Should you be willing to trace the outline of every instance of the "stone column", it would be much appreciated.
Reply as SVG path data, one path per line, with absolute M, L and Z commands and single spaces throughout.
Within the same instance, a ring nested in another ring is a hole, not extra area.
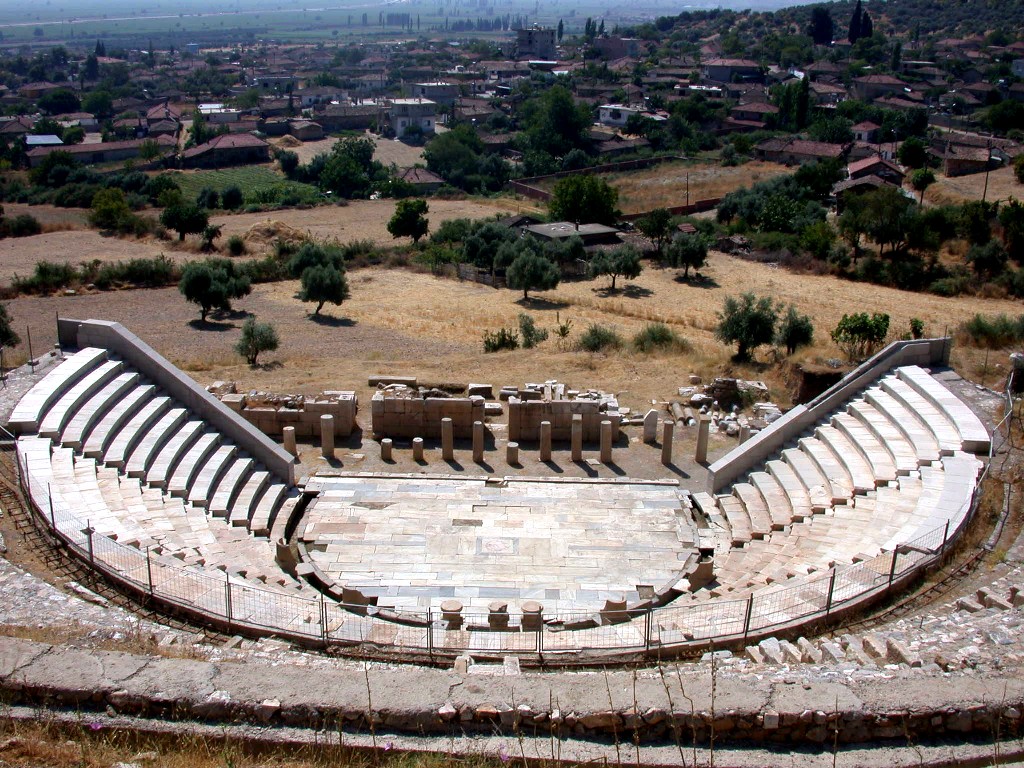
M 506 449 L 506 462 L 511 466 L 519 466 L 519 446 L 517 442 L 508 442 Z
M 413 460 L 417 462 L 424 462 L 424 453 L 423 438 L 417 437 L 412 440 Z
M 502 630 L 507 629 L 509 624 L 508 603 L 502 600 L 498 600 L 488 603 L 488 618 L 490 629 Z
M 461 628 L 463 619 L 462 614 L 463 605 L 460 600 L 451 599 L 441 602 L 442 621 L 446 623 L 448 629 L 455 630 Z
M 521 607 L 522 615 L 522 629 L 525 631 L 538 631 L 543 629 L 543 605 L 535 601 L 528 600 L 522 603 Z
M 705 416 L 700 416 L 698 423 L 698 431 L 695 455 L 695 461 L 698 463 L 706 463 L 710 430 L 711 420 Z
M 662 464 L 667 466 L 671 464 L 672 460 L 674 421 L 666 419 L 663 423 L 662 440 L 662 454 L 661 458 Z
M 482 421 L 473 421 L 472 440 L 473 461 L 476 463 L 483 463 L 484 457 L 484 425 Z
M 741 444 L 747 441 L 750 437 L 751 430 L 749 424 L 744 422 L 740 424 L 739 431 L 738 439 Z
M 392 462 L 393 446 L 393 441 L 389 438 L 381 439 L 380 446 L 380 452 L 381 460 L 387 462 Z
M 573 414 L 571 424 L 571 461 L 578 462 L 582 461 L 583 429 L 583 419 L 581 414 Z
M 442 456 L 443 460 L 449 462 L 454 461 L 453 424 L 451 417 L 446 417 L 441 419 L 441 430 Z
M 659 413 L 656 409 L 651 409 L 644 415 L 643 426 L 643 442 L 647 444 L 651 444 L 655 442 L 657 438 L 657 428 L 659 420 Z
M 539 438 L 540 442 L 540 461 L 545 462 L 550 462 L 552 452 L 551 421 L 542 421 L 540 424 L 540 434 Z
M 322 455 L 326 458 L 330 459 L 334 458 L 334 448 L 335 448 L 333 415 L 327 414 L 322 414 L 320 421 L 321 433 Z
M 612 463 L 612 422 L 609 420 L 603 420 L 600 425 L 600 461 L 606 465 Z
M 294 426 L 285 426 L 282 431 L 283 439 L 283 449 L 296 458 L 298 454 Z

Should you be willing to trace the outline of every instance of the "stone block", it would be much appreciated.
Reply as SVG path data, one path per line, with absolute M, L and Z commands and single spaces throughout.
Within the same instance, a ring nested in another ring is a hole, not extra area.
M 468 397 L 479 396 L 489 400 L 494 398 L 492 384 L 469 383 L 466 392 Z
M 413 388 L 417 387 L 417 377 L 381 374 L 368 376 L 368 386 L 375 387 L 382 385 L 397 384 L 401 384 Z

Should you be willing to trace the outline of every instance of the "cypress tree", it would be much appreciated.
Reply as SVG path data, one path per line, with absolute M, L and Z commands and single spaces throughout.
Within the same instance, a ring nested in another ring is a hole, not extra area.
M 857 3 L 850 21 L 848 31 L 848 38 L 850 43 L 854 44 L 861 36 L 863 10 L 861 0 L 857 0 Z

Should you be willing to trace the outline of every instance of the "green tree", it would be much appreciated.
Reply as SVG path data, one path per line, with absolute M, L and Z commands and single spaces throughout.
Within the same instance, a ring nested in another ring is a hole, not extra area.
M 790 305 L 785 316 L 780 321 L 775 340 L 776 345 L 785 347 L 787 355 L 792 355 L 798 348 L 810 345 L 813 341 L 813 325 L 809 316 L 799 314 L 794 306 Z
M 891 251 L 900 250 L 906 242 L 911 230 L 912 220 L 915 214 L 915 203 L 897 188 L 887 185 L 865 194 L 865 231 L 879 246 L 879 254 L 883 253 L 886 245 L 890 246 Z
M 1009 256 L 1002 243 L 994 239 L 983 245 L 972 245 L 964 258 L 978 277 L 984 280 L 991 280 L 1004 272 L 1007 266 Z
M 723 310 L 718 314 L 719 322 L 715 332 L 716 338 L 725 343 L 737 345 L 736 361 L 749 361 L 752 353 L 757 347 L 772 343 L 778 318 L 778 310 L 770 297 L 757 297 L 752 293 L 747 293 L 738 298 L 730 296 L 725 299 Z
M 20 336 L 15 332 L 11 326 L 11 318 L 9 314 L 7 306 L 0 304 L 0 346 L 7 347 L 14 347 L 21 343 Z
M 684 269 L 684 279 L 689 279 L 689 269 L 699 270 L 706 262 L 708 250 L 707 245 L 703 237 L 695 234 L 680 234 L 673 238 L 666 252 L 666 261 L 671 267 Z
M 302 272 L 299 298 L 304 302 L 317 302 L 313 315 L 318 316 L 325 303 L 329 302 L 339 306 L 350 296 L 347 277 L 343 269 L 327 264 L 309 266 Z
M 287 264 L 287 269 L 290 275 L 295 278 L 300 278 L 307 269 L 314 266 L 328 266 L 336 270 L 345 270 L 344 257 L 341 248 L 334 245 L 311 242 L 307 241 L 292 255 Z
M 429 211 L 427 201 L 420 199 L 404 199 L 398 201 L 393 215 L 387 225 L 388 232 L 396 239 L 402 237 L 411 237 L 414 243 L 418 243 L 419 239 L 428 233 L 429 222 L 425 215 Z
M 240 338 L 234 349 L 245 358 L 249 366 L 255 366 L 260 353 L 277 350 L 279 346 L 279 339 L 275 328 L 269 323 L 256 321 L 255 317 L 250 316 L 243 322 Z
M 588 270 L 590 277 L 611 276 L 610 290 L 615 291 L 617 278 L 621 276 L 626 280 L 632 280 L 639 276 L 643 268 L 641 263 L 639 251 L 634 247 L 627 244 L 611 250 L 603 250 L 594 256 L 589 265 Z
M 589 142 L 588 131 L 593 120 L 590 108 L 585 105 L 577 105 L 570 91 L 560 84 L 547 89 L 539 96 L 527 101 L 521 108 L 519 121 L 526 134 L 531 148 L 559 158 L 574 148 L 586 149 Z
M 867 314 L 862 312 L 850 315 L 844 314 L 836 328 L 831 334 L 832 339 L 852 363 L 865 359 L 874 353 L 877 347 L 884 342 L 888 332 L 890 319 L 888 314 L 880 313 Z
M 916 169 L 922 168 L 927 165 L 928 158 L 927 153 L 927 145 L 924 140 L 916 136 L 909 136 L 901 145 L 897 153 L 897 157 L 900 163 L 911 168 Z
M 89 219 L 90 225 L 102 230 L 118 230 L 123 222 L 133 216 L 131 209 L 122 190 L 118 188 L 106 188 L 97 191 L 93 198 Z
M 1024 204 L 1012 197 L 1000 206 L 998 218 L 1003 230 L 1003 239 L 1010 258 L 1019 263 L 1024 261 Z
M 87 94 L 82 98 L 81 105 L 81 109 L 86 112 L 93 115 L 101 120 L 108 118 L 113 114 L 113 98 L 109 92 L 104 90 L 96 90 Z
M 619 193 L 605 181 L 594 175 L 573 175 L 561 179 L 555 184 L 549 203 L 549 213 L 552 220 L 580 223 L 599 223 L 609 225 L 614 224 L 619 214 L 617 207 Z
M 911 183 L 914 189 L 920 193 L 919 204 L 923 204 L 923 197 L 927 188 L 937 181 L 934 174 L 929 168 L 919 168 L 912 173 L 911 178 Z
M 654 242 L 660 256 L 672 233 L 672 216 L 666 208 L 658 208 L 651 211 L 636 222 L 637 229 L 646 237 Z
M 557 26 L 557 42 L 561 43 L 564 33 L 564 24 L 562 19 L 560 19 Z
M 1024 184 L 1024 153 L 1016 157 L 1013 162 L 1013 168 L 1015 177 L 1018 183 Z
M 251 284 L 249 278 L 237 270 L 232 262 L 226 259 L 211 259 L 201 262 L 190 262 L 184 267 L 179 284 L 179 291 L 188 302 L 196 304 L 200 307 L 201 318 L 204 322 L 212 309 L 231 311 L 231 300 L 248 295 L 251 291 Z
M 198 205 L 181 202 L 177 202 L 165 208 L 161 214 L 160 221 L 166 227 L 177 232 L 179 237 L 179 241 L 184 241 L 187 234 L 198 234 L 203 232 L 209 224 L 208 213 Z
M 812 9 L 807 34 L 811 37 L 815 45 L 831 46 L 834 32 L 834 23 L 827 7 L 817 6 Z
M 524 247 L 510 264 L 506 273 L 506 283 L 510 288 L 523 291 L 523 298 L 528 299 L 528 291 L 533 290 L 550 290 L 557 287 L 561 276 L 558 267 L 552 262 L 529 247 Z
M 81 108 L 81 103 L 77 95 L 69 89 L 62 88 L 53 91 L 39 98 L 37 102 L 38 107 L 44 112 L 51 115 L 56 115 L 76 112 Z

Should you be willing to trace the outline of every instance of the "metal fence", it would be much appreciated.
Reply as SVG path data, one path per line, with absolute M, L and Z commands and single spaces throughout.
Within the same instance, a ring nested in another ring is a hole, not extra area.
M 565 663 L 595 661 L 611 656 L 671 655 L 742 642 L 835 617 L 837 613 L 879 598 L 939 561 L 975 511 L 980 483 L 976 486 L 968 509 L 959 521 L 949 522 L 874 558 L 758 590 L 741 599 L 693 599 L 658 608 L 554 613 L 542 617 L 468 612 L 450 615 L 437 610 L 414 612 L 339 603 L 254 585 L 228 573 L 221 577 L 180 564 L 171 557 L 124 544 L 98 533 L 54 492 L 49 483 L 30 473 L 20 449 L 15 449 L 20 481 L 34 514 L 76 557 L 128 592 L 166 610 L 230 632 L 277 636 L 309 645 L 344 648 L 355 654 L 374 655 L 386 652 L 408 657 L 448 658 L 467 651 L 480 656 L 511 654 Z

